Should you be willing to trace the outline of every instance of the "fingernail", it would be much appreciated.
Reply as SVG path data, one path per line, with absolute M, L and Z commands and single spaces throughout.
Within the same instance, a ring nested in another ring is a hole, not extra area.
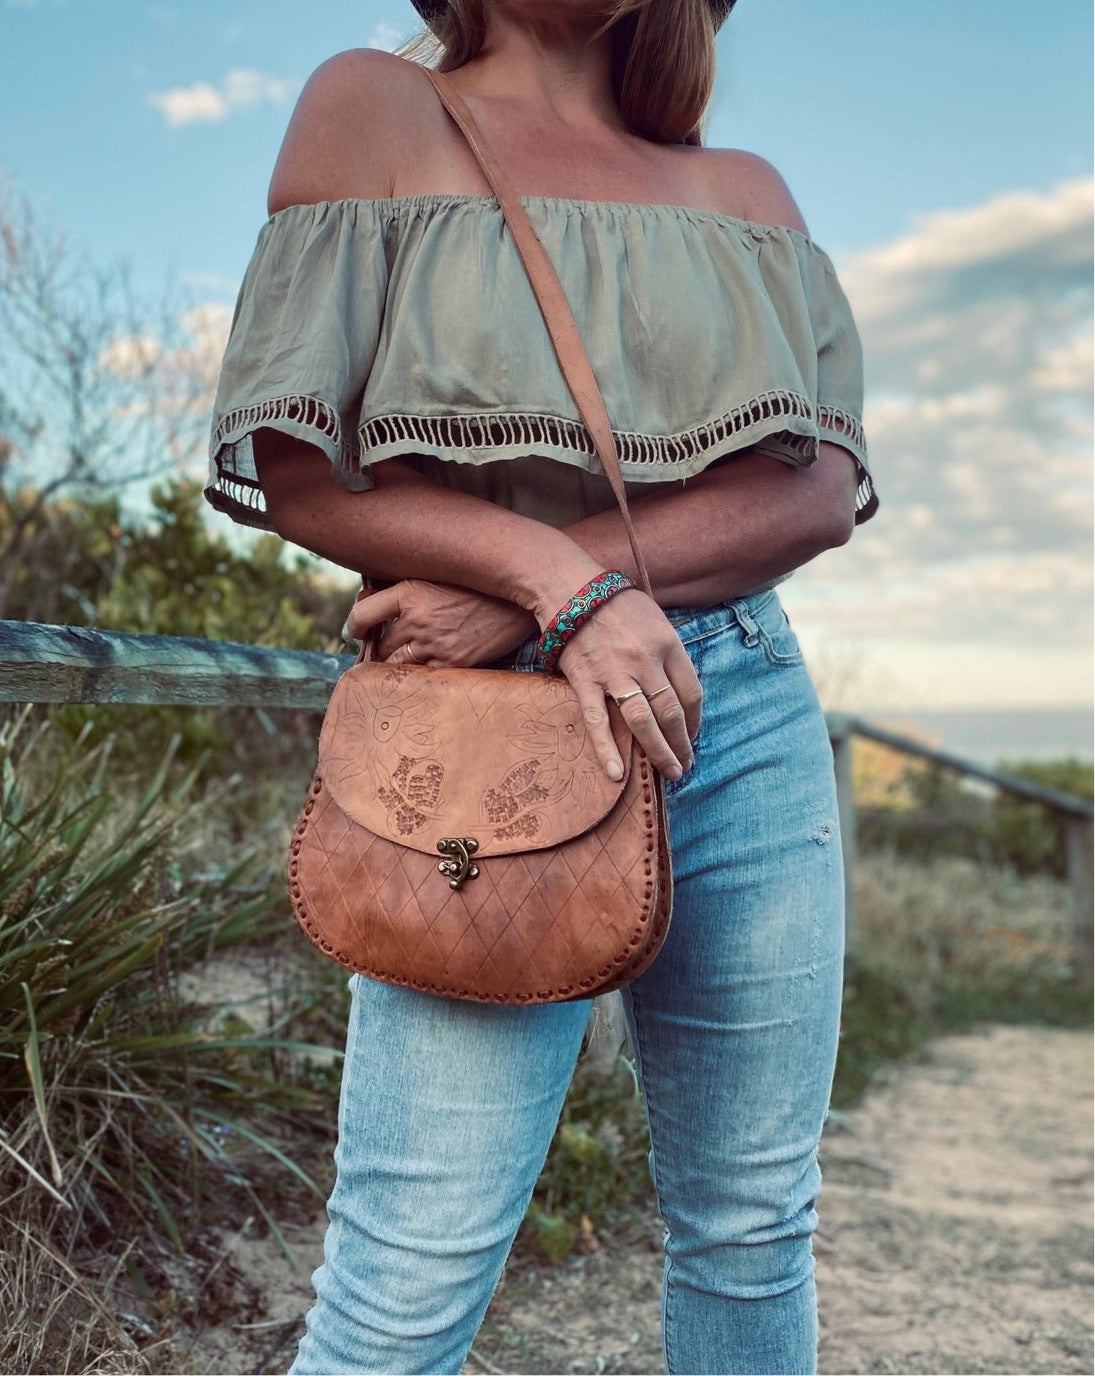
M 616 761 L 612 761 L 607 767 L 607 772 L 610 778 L 615 781 L 620 781 L 623 777 L 623 771 L 622 764 Z
M 682 776 L 682 771 L 679 765 L 674 765 L 665 770 L 665 777 L 671 781 L 678 781 Z

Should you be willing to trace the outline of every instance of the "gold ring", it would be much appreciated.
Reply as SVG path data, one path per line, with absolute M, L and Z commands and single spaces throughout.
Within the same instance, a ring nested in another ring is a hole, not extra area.
M 416 664 L 422 664 L 422 662 L 415 654 L 410 642 L 406 642 L 404 645 L 405 656 L 412 662 Z
M 645 695 L 648 701 L 652 700 L 660 694 L 671 689 L 673 684 L 667 683 L 667 684 L 651 693 Z
M 637 689 L 619 696 L 613 695 L 617 706 L 621 707 L 626 701 L 636 696 L 645 696 L 642 689 Z

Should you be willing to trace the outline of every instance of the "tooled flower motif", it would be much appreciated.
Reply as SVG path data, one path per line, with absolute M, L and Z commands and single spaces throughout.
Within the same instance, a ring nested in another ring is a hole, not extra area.
M 388 810 L 389 825 L 400 835 L 409 835 L 422 829 L 436 812 L 439 803 L 445 768 L 437 760 L 427 759 L 413 760 L 407 757 L 400 757 L 398 765 L 377 788 L 377 796 Z
M 386 674 L 348 675 L 339 686 L 331 709 L 335 714 L 329 738 L 336 747 L 328 752 L 327 769 L 336 784 L 372 771 L 392 776 L 405 758 L 430 756 L 437 749 L 437 737 L 433 728 L 434 708 L 419 679 L 393 666 Z
M 436 711 L 418 676 L 392 665 L 383 673 L 349 674 L 339 686 L 330 711 L 335 713 L 324 763 L 329 782 L 336 786 L 367 776 L 376 796 L 388 811 L 388 825 L 397 834 L 405 837 L 421 830 L 439 810 L 445 767 L 433 755 L 439 745 L 433 724 Z
M 595 788 L 597 766 L 595 760 L 583 769 L 581 761 L 587 742 L 587 731 L 579 704 L 568 696 L 545 711 L 521 710 L 517 729 L 508 733 L 508 740 L 530 758 L 511 767 L 499 782 L 484 791 L 480 804 L 481 818 L 495 828 L 494 840 L 534 839 L 544 825 L 544 812 L 573 790 L 583 802 Z

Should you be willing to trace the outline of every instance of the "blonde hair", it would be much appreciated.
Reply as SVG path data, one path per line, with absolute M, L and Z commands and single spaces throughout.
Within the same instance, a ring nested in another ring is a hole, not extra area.
M 612 12 L 599 33 L 611 33 L 613 44 L 613 88 L 622 117 L 631 131 L 654 142 L 701 144 L 702 122 L 714 85 L 714 25 L 708 0 L 614 0 Z M 431 29 L 415 37 L 401 51 L 404 56 L 434 65 L 443 72 L 460 67 L 479 54 L 486 36 L 485 0 L 449 0 Z

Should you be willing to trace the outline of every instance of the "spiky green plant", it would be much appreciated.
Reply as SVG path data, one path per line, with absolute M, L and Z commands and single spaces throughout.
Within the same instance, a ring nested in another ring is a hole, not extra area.
M 280 1142 L 280 1126 L 318 1109 L 321 1088 L 303 1061 L 313 1048 L 285 1034 L 299 1008 L 287 1005 L 274 1025 L 256 1030 L 237 1014 L 220 1017 L 180 991 L 179 973 L 230 944 L 261 941 L 284 922 L 280 885 L 248 854 L 220 872 L 201 872 L 186 843 L 211 799 L 191 797 L 192 780 L 169 785 L 171 746 L 164 750 L 141 797 L 116 797 L 111 789 L 110 742 L 68 750 L 46 726 L 33 730 L 26 713 L 0 730 L 0 1239 L 0 1369 L 43 1370 L 45 1332 L 72 1327 L 43 1320 L 76 1309 L 91 1323 L 96 1305 L 79 1304 L 80 1293 L 98 1293 L 88 1274 L 106 1271 L 140 1300 L 161 1289 L 165 1260 L 222 1210 L 231 1193 L 277 1230 L 260 1188 L 271 1170 L 303 1190 L 319 1190 Z M 92 1346 L 137 1351 L 141 1342 L 123 1329 L 99 1335 Z M 69 1369 L 82 1358 L 67 1350 L 63 1364 L 53 1355 L 48 1369 Z M 11 1277 L 38 1277 L 29 1292 Z

